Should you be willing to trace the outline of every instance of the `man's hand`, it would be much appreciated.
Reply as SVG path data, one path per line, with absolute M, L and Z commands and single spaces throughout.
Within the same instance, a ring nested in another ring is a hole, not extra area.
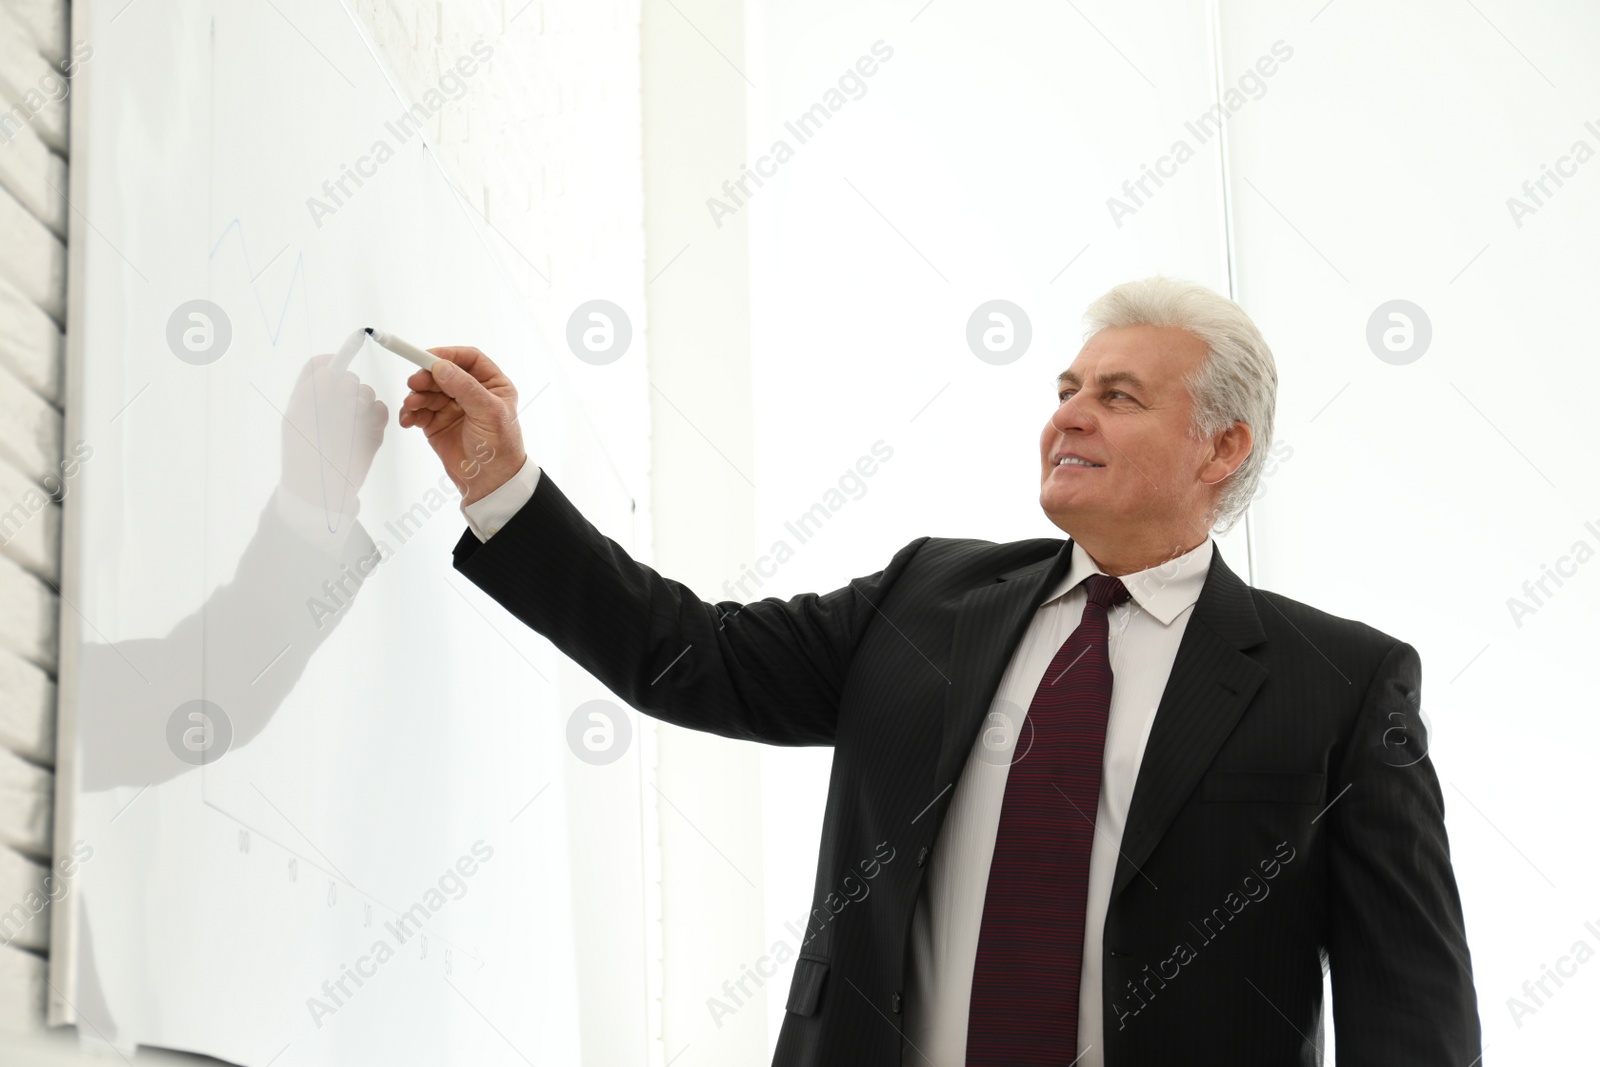
M 427 350 L 439 358 L 431 370 L 419 370 L 406 381 L 412 391 L 404 398 L 398 418 L 400 427 L 419 426 L 462 495 L 462 505 L 472 504 L 497 489 L 519 471 L 526 460 L 517 414 L 517 391 L 509 379 L 484 353 L 472 347 L 441 347 Z

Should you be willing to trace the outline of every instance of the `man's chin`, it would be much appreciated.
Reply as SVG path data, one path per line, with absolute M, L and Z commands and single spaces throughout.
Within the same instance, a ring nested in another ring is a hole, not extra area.
M 1068 524 L 1083 517 L 1087 509 L 1082 501 L 1064 500 L 1058 495 L 1045 491 L 1040 494 L 1039 503 L 1046 516 L 1056 525 L 1064 530 L 1067 529 Z
M 1063 487 L 1046 485 L 1040 492 L 1040 504 L 1047 512 L 1054 513 L 1080 512 L 1091 506 L 1086 494 L 1079 492 L 1063 491 Z

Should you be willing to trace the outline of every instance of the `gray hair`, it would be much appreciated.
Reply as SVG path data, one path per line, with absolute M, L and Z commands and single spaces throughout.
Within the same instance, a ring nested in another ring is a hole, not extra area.
M 1085 313 L 1085 341 L 1104 328 L 1142 325 L 1181 328 L 1203 340 L 1208 350 L 1200 369 L 1184 378 L 1195 408 L 1190 436 L 1202 441 L 1240 421 L 1249 426 L 1252 433 L 1252 452 L 1222 485 L 1211 525 L 1224 534 L 1243 516 L 1254 496 L 1272 439 L 1277 379 L 1274 357 L 1256 325 L 1238 304 L 1199 284 L 1158 275 L 1117 285 L 1091 303 Z

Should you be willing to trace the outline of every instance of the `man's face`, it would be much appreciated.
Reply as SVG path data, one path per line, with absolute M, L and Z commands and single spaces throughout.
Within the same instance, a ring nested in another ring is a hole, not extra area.
M 1105 328 L 1090 338 L 1058 384 L 1058 405 L 1041 433 L 1041 507 L 1058 526 L 1079 538 L 1091 530 L 1102 535 L 1126 529 L 1194 522 L 1196 536 L 1204 536 L 1204 515 L 1214 489 L 1200 480 L 1211 453 L 1209 442 L 1191 439 L 1192 402 L 1182 378 L 1200 368 L 1207 348 L 1198 337 L 1180 328 L 1138 326 Z M 1082 458 L 1095 466 L 1059 462 L 1066 454 Z

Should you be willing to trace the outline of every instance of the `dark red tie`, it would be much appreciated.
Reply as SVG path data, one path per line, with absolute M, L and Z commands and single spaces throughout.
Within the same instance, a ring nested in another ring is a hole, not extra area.
M 1018 732 L 1018 748 L 1009 769 L 985 898 L 971 992 L 966 1057 L 967 1067 L 1067 1067 L 1077 1059 L 1077 1025 L 1088 872 L 1100 786 L 1105 734 L 1113 683 L 1107 648 L 1107 607 L 1127 601 L 1129 594 L 1118 578 L 1096 573 L 1087 579 L 1087 597 L 1081 622 L 1051 661 Z

